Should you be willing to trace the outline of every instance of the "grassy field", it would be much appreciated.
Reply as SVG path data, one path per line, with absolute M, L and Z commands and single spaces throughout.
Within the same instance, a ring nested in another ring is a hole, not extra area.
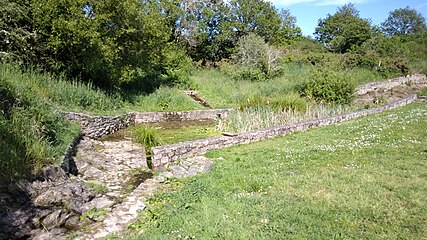
M 175 191 L 161 193 L 150 199 L 149 204 L 137 222 L 129 227 L 127 238 L 134 239 L 336 239 L 426 239 L 427 232 L 427 104 L 416 103 L 399 109 L 341 124 L 317 129 L 247 145 L 209 152 L 207 156 L 216 160 L 212 172 L 183 180 L 172 181 Z

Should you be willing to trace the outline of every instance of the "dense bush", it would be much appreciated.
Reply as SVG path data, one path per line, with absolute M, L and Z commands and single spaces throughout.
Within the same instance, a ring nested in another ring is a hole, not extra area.
M 392 75 L 397 75 L 406 74 L 411 70 L 408 62 L 405 58 L 397 57 L 394 58 L 390 57 L 382 57 L 374 53 L 369 54 L 347 53 L 343 54 L 325 53 L 303 53 L 301 54 L 295 54 L 291 57 L 287 58 L 289 62 L 296 62 L 302 64 L 310 64 L 316 66 L 325 67 L 333 70 L 339 72 L 339 71 L 348 70 L 356 68 L 362 68 L 374 70 L 376 71 L 385 77 Z
M 317 68 L 312 71 L 308 80 L 299 86 L 301 95 L 309 98 L 319 102 L 324 102 L 336 104 L 348 104 L 352 101 L 355 88 L 355 84 L 350 81 L 343 75 L 332 71 L 325 68 Z

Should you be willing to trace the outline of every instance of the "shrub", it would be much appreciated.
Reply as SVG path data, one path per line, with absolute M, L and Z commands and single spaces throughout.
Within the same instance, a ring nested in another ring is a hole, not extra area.
M 164 70 L 164 74 L 162 74 L 163 79 L 167 84 L 171 84 L 176 85 L 183 88 L 191 88 L 192 86 L 189 76 L 190 76 L 190 72 L 192 68 L 192 62 L 191 58 L 187 56 L 185 52 L 179 49 L 173 44 L 168 44 L 163 50 L 163 63 L 162 63 Z
M 263 38 L 252 33 L 250 33 L 239 40 L 236 50 L 232 57 L 236 65 L 241 68 L 234 75 L 236 79 L 259 81 L 264 80 L 279 75 L 282 71 L 282 69 L 280 61 L 283 55 L 282 51 L 266 43 Z
M 309 79 L 303 83 L 300 87 L 300 91 L 301 95 L 309 98 L 319 102 L 324 102 L 338 104 L 348 104 L 352 101 L 355 88 L 355 84 L 351 81 L 347 80 L 345 76 L 332 71 L 325 68 L 320 68 L 313 70 L 310 74 Z

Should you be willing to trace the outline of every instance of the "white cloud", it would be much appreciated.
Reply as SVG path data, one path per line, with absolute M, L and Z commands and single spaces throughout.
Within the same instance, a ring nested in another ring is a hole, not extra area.
M 304 3 L 309 3 L 313 5 L 324 5 L 322 6 L 331 5 L 343 5 L 349 3 L 363 3 L 367 1 L 368 0 L 270 0 L 273 4 L 283 6 L 289 6 Z

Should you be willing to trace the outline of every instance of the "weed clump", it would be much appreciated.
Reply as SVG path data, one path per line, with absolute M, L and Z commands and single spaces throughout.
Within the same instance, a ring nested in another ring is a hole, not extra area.
M 161 145 L 163 142 L 159 135 L 158 134 L 155 128 L 144 125 L 140 126 L 142 127 L 135 128 L 133 134 L 138 143 L 139 143 L 144 146 L 146 150 L 147 158 L 151 158 L 151 148 L 157 146 Z
M 309 104 L 306 100 L 296 93 L 291 93 L 286 95 L 282 95 L 272 99 L 270 103 L 273 109 L 277 111 L 291 111 L 302 112 L 306 111 L 307 108 Z

